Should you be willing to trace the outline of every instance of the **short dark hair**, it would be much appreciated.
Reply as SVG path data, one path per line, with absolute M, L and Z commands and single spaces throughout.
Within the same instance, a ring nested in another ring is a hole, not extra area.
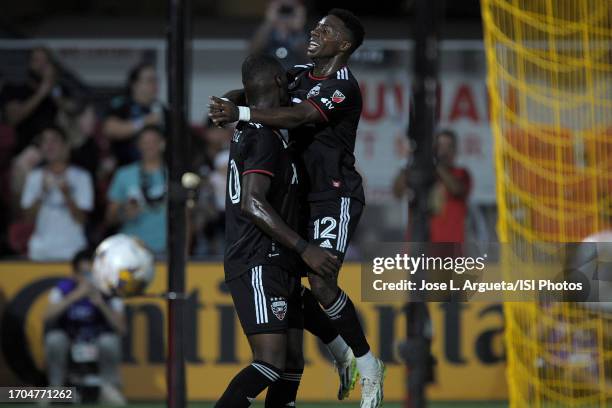
M 258 53 L 249 55 L 244 61 L 242 65 L 242 80 L 245 85 L 248 83 L 254 84 L 255 82 L 264 81 L 277 75 L 284 75 L 284 70 L 280 62 L 275 58 L 269 55 Z
M 72 268 L 73 271 L 77 271 L 79 263 L 83 261 L 93 261 L 94 254 L 92 250 L 89 248 L 80 251 L 76 253 L 73 257 L 71 262 Z
M 340 19 L 348 30 L 350 34 L 351 38 L 351 47 L 350 52 L 351 54 L 358 48 L 362 45 L 365 35 L 365 30 L 361 22 L 351 11 L 344 9 L 338 8 L 334 8 L 328 12 L 328 15 L 332 15 Z
M 140 129 L 136 134 L 136 140 L 140 139 L 141 136 L 145 133 L 149 132 L 153 132 L 159 134 L 162 139 L 165 139 L 165 134 L 162 128 L 156 125 L 146 125 Z
M 29 53 L 30 58 L 34 52 L 40 51 L 44 53 L 51 64 L 56 65 L 53 53 L 49 47 L 42 45 L 37 45 L 33 47 L 32 47 Z
M 48 125 L 43 128 L 39 133 L 36 138 L 37 145 L 38 143 L 39 145 L 42 141 L 43 133 L 50 130 L 54 132 L 59 135 L 63 143 L 68 143 L 68 137 L 64 129 L 56 125 Z
M 142 71 L 148 68 L 156 69 L 155 67 L 151 62 L 145 61 L 146 62 L 141 62 L 132 68 L 129 72 L 126 87 L 127 85 L 127 90 L 128 94 L 131 94 L 131 89 L 133 85 L 139 78 Z
M 436 139 L 441 136 L 446 136 L 450 138 L 452 143 L 456 148 L 457 144 L 457 133 L 450 129 L 440 129 L 436 134 Z

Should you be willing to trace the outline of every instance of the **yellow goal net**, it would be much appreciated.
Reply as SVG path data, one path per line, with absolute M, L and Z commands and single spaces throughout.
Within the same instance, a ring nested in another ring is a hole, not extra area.
M 488 70 L 488 86 L 491 97 L 491 121 L 494 137 L 500 241 L 508 243 L 516 257 L 533 259 L 548 252 L 550 242 L 579 242 L 588 237 L 612 237 L 612 0 L 481 0 Z M 505 306 L 509 394 L 511 407 L 612 407 L 612 303 L 546 303 L 535 299 L 530 302 L 507 302 Z

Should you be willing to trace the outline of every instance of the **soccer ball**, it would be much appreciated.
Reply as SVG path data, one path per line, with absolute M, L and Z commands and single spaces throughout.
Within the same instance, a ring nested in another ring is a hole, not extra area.
M 106 295 L 116 295 L 124 297 L 140 295 L 153 279 L 155 271 L 153 254 L 139 239 L 123 234 L 119 234 L 108 237 L 100 243 L 95 252 L 93 267 L 94 284 Z
M 588 237 L 580 243 L 568 244 L 565 266 L 566 280 L 571 281 L 581 282 L 586 289 L 581 293 L 583 297 L 577 301 L 587 302 L 582 305 L 591 308 L 609 309 L 612 308 L 612 231 L 599 232 Z

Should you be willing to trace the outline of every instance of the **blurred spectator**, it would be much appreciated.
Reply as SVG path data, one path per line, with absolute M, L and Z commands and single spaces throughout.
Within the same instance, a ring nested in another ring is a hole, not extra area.
M 19 153 L 32 143 L 33 139 L 44 129 L 55 124 L 57 114 L 62 109 L 66 109 L 73 104 L 69 98 L 67 89 L 58 82 L 59 75 L 58 68 L 53 60 L 49 49 L 38 47 L 32 50 L 30 54 L 27 82 L 20 85 L 7 85 L 3 91 L 3 98 L 5 105 L 5 115 L 7 122 L 15 128 L 17 136 L 16 152 Z
M 0 123 L 6 123 L 6 113 L 4 108 L 5 102 L 6 104 L 5 98 L 5 94 L 4 92 L 6 83 L 6 79 L 3 72 L 1 70 L 0 72 Z
M 210 119 L 207 123 L 207 127 L 205 135 L 206 149 L 206 154 L 209 159 L 209 164 L 213 163 L 214 159 L 218 153 L 229 148 L 231 138 L 234 131 L 233 127 L 216 127 Z
M 128 76 L 127 95 L 114 98 L 111 102 L 110 110 L 106 119 L 103 124 L 103 133 L 111 143 L 111 148 L 120 166 L 132 163 L 140 159 L 139 153 L 136 143 L 136 134 L 145 127 L 151 125 L 159 127 L 164 131 L 166 112 L 162 104 L 158 99 L 158 81 L 155 67 L 148 63 L 144 63 L 134 67 Z
M 74 111 L 69 114 L 63 114 L 59 116 L 58 122 L 66 132 L 70 148 L 71 163 L 86 169 L 95 180 L 100 163 L 100 150 L 95 137 L 98 125 L 98 121 L 94 105 L 88 101 L 82 101 Z
M 452 130 L 443 130 L 437 133 L 434 143 L 434 151 L 436 162 L 437 179 L 430 191 L 429 202 L 430 217 L 429 222 L 429 238 L 431 242 L 450 242 L 463 243 L 465 239 L 465 223 L 468 211 L 468 198 L 471 187 L 471 178 L 467 169 L 456 166 L 455 161 L 457 150 L 457 136 Z M 395 196 L 399 198 L 407 193 L 412 194 L 409 184 L 408 169 L 402 169 L 394 181 L 393 190 Z
M 224 150 L 215 155 L 214 166 L 214 170 L 209 178 L 213 189 L 215 200 L 215 206 L 218 212 L 225 212 L 225 195 L 227 178 L 229 155 L 229 150 Z
M 203 138 L 195 143 L 197 155 L 194 161 L 194 167 L 201 177 L 197 206 L 193 214 L 192 225 L 195 237 L 194 255 L 203 256 L 222 254 L 223 249 L 224 227 L 225 194 L 228 154 L 228 147 L 233 129 L 213 126 L 212 121 L 208 120 Z
M 204 240 L 204 246 L 200 245 L 199 254 L 204 255 L 219 255 L 223 253 L 224 249 L 225 217 L 225 196 L 227 177 L 229 154 L 229 150 L 222 150 L 215 156 L 214 163 L 214 168 L 207 179 L 205 187 L 201 189 L 200 206 L 202 218 L 199 221 L 198 226 L 202 232 Z
M 13 149 L 15 141 L 14 132 L 12 128 L 6 124 L 3 110 L 0 106 L 0 255 L 4 254 L 9 252 L 8 234 L 7 234 L 11 219 L 11 198 L 10 165 L 13 155 Z M 0 71 L 0 95 L 2 95 L 2 90 L 5 84 L 5 80 L 3 75 Z
M 104 237 L 105 233 L 103 220 L 105 216 L 106 204 L 106 193 L 117 164 L 115 158 L 110 152 L 109 143 L 100 135 L 100 125 L 94 104 L 90 99 L 84 99 L 71 115 L 60 115 L 59 122 L 66 131 L 71 149 L 71 163 L 81 167 L 89 172 L 94 183 L 95 190 L 95 197 L 94 208 L 90 215 L 89 222 L 86 226 L 86 231 L 89 242 L 98 242 Z
M 135 163 L 119 168 L 114 177 L 108 193 L 107 222 L 110 226 L 119 226 L 122 233 L 139 237 L 153 251 L 159 254 L 165 250 L 166 244 L 166 172 L 163 160 L 163 154 L 165 146 L 164 137 L 162 130 L 154 126 L 146 126 L 139 133 L 137 137 L 137 146 L 142 159 Z
M 307 44 L 307 36 L 305 28 L 306 16 L 306 9 L 300 0 L 271 0 L 268 6 L 265 20 L 255 33 L 250 48 L 252 53 L 260 52 L 268 54 L 273 56 L 280 60 L 286 70 L 294 65 L 309 62 L 306 54 Z
M 29 257 L 34 260 L 69 260 L 78 251 L 87 245 L 84 230 L 87 213 L 93 209 L 93 188 L 91 178 L 87 172 L 75 166 L 69 165 L 69 148 L 64 132 L 57 127 L 48 127 L 40 134 L 40 151 L 45 164 L 31 171 L 27 177 L 21 200 L 21 207 L 25 210 L 27 218 L 35 224 L 34 232 L 29 241 L 28 248 Z
M 221 151 L 229 148 L 230 141 L 233 133 L 233 128 L 229 127 L 218 127 L 213 124 L 212 120 L 207 119 L 204 129 L 202 137 L 194 139 L 193 145 L 194 151 L 193 167 L 198 170 L 202 177 L 208 177 L 214 169 L 214 160 L 217 154 Z
M 471 189 L 471 178 L 467 169 L 456 166 L 455 161 L 457 150 L 457 136 L 452 130 L 443 130 L 436 135 L 434 150 L 436 158 L 437 181 L 434 185 L 430 194 L 430 241 L 435 242 L 465 242 L 465 222 L 468 210 L 468 196 Z
M 120 385 L 119 366 L 121 359 L 121 336 L 125 334 L 126 328 L 123 301 L 117 297 L 106 297 L 91 283 L 92 257 L 91 251 L 85 250 L 76 254 L 72 261 L 73 277 L 61 279 L 49 294 L 49 304 L 46 311 L 45 320 L 46 331 L 45 340 L 45 350 L 48 380 L 50 386 L 62 386 L 66 384 L 69 369 L 70 351 L 75 344 L 85 347 L 90 344 L 97 348 L 97 363 L 102 384 L 101 389 L 101 398 L 104 402 L 116 405 L 124 405 L 125 401 L 119 390 Z
M 33 139 L 49 126 L 55 126 L 59 110 L 69 110 L 74 105 L 69 96 L 68 90 L 59 83 L 59 70 L 52 58 L 50 51 L 45 48 L 39 47 L 33 49 L 30 54 L 27 82 L 20 85 L 6 85 L 3 90 L 2 96 L 5 118 L 8 124 L 15 128 L 16 135 L 15 152 L 16 156 L 13 164 L 12 189 L 15 195 L 19 196 L 26 175 L 40 160 L 40 152 L 32 143 Z

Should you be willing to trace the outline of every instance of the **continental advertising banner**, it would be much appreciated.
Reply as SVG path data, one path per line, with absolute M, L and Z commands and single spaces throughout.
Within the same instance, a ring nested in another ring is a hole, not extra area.
M 434 339 L 433 350 L 438 361 L 436 384 L 428 388 L 432 400 L 493 400 L 506 398 L 502 305 L 498 303 L 432 303 L 428 304 L 432 315 Z M 191 263 L 187 270 L 188 303 L 185 314 L 186 329 L 185 344 L 188 397 L 192 400 L 216 400 L 234 375 L 250 361 L 250 351 L 233 308 L 231 298 L 224 285 L 222 265 L 210 263 Z M 44 384 L 43 316 L 47 303 L 47 294 L 59 278 L 69 275 L 70 267 L 66 264 L 36 264 L 24 262 L 0 263 L 0 385 Z M 152 296 L 126 300 L 126 308 L 129 330 L 122 343 L 123 355 L 122 373 L 125 394 L 129 399 L 165 399 L 166 301 Z M 383 359 L 388 368 L 385 386 L 386 401 L 399 401 L 405 399 L 405 368 L 398 355 L 397 348 L 405 337 L 406 322 L 402 302 L 373 303 L 361 301 L 360 264 L 348 264 L 340 272 L 340 284 L 353 299 L 362 319 L 373 351 Z M 299 395 L 301 401 L 335 401 L 338 380 L 326 351 L 312 335 L 305 335 L 306 367 Z M 155 280 L 149 289 L 150 294 L 160 293 L 165 289 L 167 278 L 164 266 L 159 265 Z M 351 398 L 355 401 L 360 393 L 354 392 Z

